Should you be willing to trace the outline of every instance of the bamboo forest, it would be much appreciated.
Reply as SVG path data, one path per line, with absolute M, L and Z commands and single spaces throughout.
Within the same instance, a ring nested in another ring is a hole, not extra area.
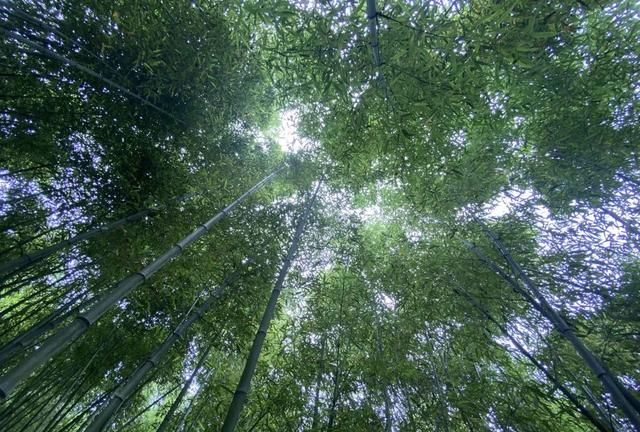
M 627 0 L 0 0 L 0 432 L 369 432 L 521 432 L 640 431 L 640 2 Z

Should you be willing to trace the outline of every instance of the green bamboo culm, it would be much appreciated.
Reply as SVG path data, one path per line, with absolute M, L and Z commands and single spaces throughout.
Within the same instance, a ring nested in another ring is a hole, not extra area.
M 366 15 L 367 19 L 370 43 L 372 53 L 373 65 L 379 81 L 383 89 L 384 89 L 385 97 L 388 101 L 391 101 L 391 93 L 384 74 L 382 67 L 384 63 L 380 51 L 380 42 L 378 28 L 378 18 L 379 14 L 376 8 L 376 0 L 366 0 Z
M 12 358 L 19 353 L 26 349 L 45 333 L 55 328 L 61 322 L 79 310 L 84 305 L 88 304 L 91 300 L 83 301 L 79 304 L 69 308 L 67 304 L 73 304 L 78 299 L 82 297 L 85 293 L 81 293 L 73 298 L 63 306 L 55 310 L 23 333 L 17 336 L 0 349 L 0 365 Z
M 104 76 L 90 68 L 76 61 L 66 57 L 48 48 L 17 33 L 0 27 L 0 32 L 4 34 L 7 39 L 12 39 L 25 45 L 45 56 L 77 69 L 92 77 L 97 79 L 111 87 L 116 89 L 130 97 L 181 124 L 186 125 L 184 121 L 178 118 L 173 114 L 160 107 L 149 100 L 130 90 L 118 83 Z M 0 7 L 6 11 L 21 16 L 28 15 L 23 12 L 11 8 L 10 2 L 4 0 L 0 0 Z
M 291 243 L 286 256 L 284 260 L 262 318 L 243 371 L 225 418 L 222 428 L 222 432 L 233 432 L 236 426 L 243 408 L 249 391 L 252 378 L 254 374 L 264 341 L 272 318 L 274 314 L 279 296 L 286 276 L 297 251 L 299 243 L 311 210 L 323 181 L 319 181 L 317 186 L 297 224 Z
M 612 432 L 612 428 L 602 422 L 599 418 L 583 405 L 573 393 L 561 382 L 541 363 L 516 339 L 510 334 L 506 327 L 498 322 L 481 303 L 463 288 L 459 287 L 452 290 L 461 296 L 498 328 L 505 337 L 507 337 L 520 353 L 526 357 L 536 368 L 542 372 L 545 376 L 574 406 L 579 412 L 601 432 Z
M 0 275 L 6 275 L 17 270 L 23 270 L 65 248 L 98 235 L 115 229 L 126 224 L 126 223 L 135 221 L 154 214 L 154 209 L 144 209 L 136 213 L 106 224 L 97 227 L 77 235 L 68 239 L 63 240 L 53 245 L 41 249 L 32 253 L 23 255 L 13 260 L 0 264 Z
M 166 208 L 168 204 L 163 204 L 159 206 L 143 209 L 135 213 L 111 222 L 96 227 L 81 233 L 68 239 L 63 240 L 53 245 L 41 249 L 32 253 L 23 255 L 13 260 L 0 264 L 0 281 L 9 274 L 18 270 L 23 270 L 67 247 L 72 246 L 82 241 L 90 239 L 99 235 L 116 229 L 130 222 L 134 222 L 143 218 L 156 215 L 160 211 Z M 188 194 L 170 200 L 180 203 L 190 198 L 192 196 Z
M 131 396 L 138 388 L 147 373 L 163 360 L 176 341 L 182 338 L 191 325 L 201 317 L 208 311 L 218 298 L 222 296 L 226 288 L 238 280 L 240 272 L 236 272 L 229 277 L 209 295 L 206 301 L 195 310 L 187 315 L 181 323 L 145 360 L 113 393 L 108 403 L 92 421 L 84 432 L 99 432 L 112 423 L 115 415 L 121 407 Z
M 169 395 L 179 388 L 179 384 L 176 384 L 170 389 L 161 395 L 148 405 L 124 423 L 121 428 L 122 430 L 126 430 L 126 428 L 137 420 L 151 409 L 160 403 Z
M 504 271 L 499 271 L 500 275 L 508 281 L 516 291 L 523 295 L 541 314 L 550 321 L 556 330 L 571 344 L 587 366 L 602 383 L 603 387 L 612 396 L 613 400 L 624 413 L 634 427 L 640 432 L 640 403 L 618 380 L 614 375 L 610 373 L 598 357 L 587 347 L 555 309 L 551 305 L 498 238 L 484 223 L 477 218 L 474 219 L 491 243 L 509 265 L 514 274 L 516 279 L 505 277 Z M 521 279 L 524 285 L 533 296 L 520 286 L 517 279 Z M 490 267 L 495 270 L 495 266 Z
M 382 64 L 382 59 L 381 61 L 379 38 L 378 37 L 377 22 L 376 22 L 378 14 L 376 8 L 375 0 L 367 0 L 366 6 L 366 10 L 368 22 L 369 35 L 373 58 L 374 67 L 379 68 Z
M 44 341 L 36 352 L 0 378 L 0 399 L 6 399 L 14 388 L 34 371 L 60 352 L 70 343 L 79 337 L 109 309 L 133 290 L 144 282 L 174 258 L 180 255 L 186 247 L 203 236 L 215 225 L 230 213 L 233 209 L 284 170 L 287 165 L 283 164 L 243 194 L 208 221 L 178 242 L 165 253 L 139 271 L 122 280 L 111 290 L 88 310 L 78 315 L 74 321 Z
M 15 264 L 5 266 L 14 270 L 22 270 L 60 250 L 103 233 L 113 230 L 125 224 L 147 216 L 152 217 L 162 210 L 168 207 L 168 203 L 159 206 L 145 209 L 131 215 L 95 228 L 36 252 L 26 255 L 14 260 Z M 79 304 L 71 308 L 67 307 L 86 294 L 82 293 L 76 295 L 64 305 L 55 310 L 23 333 L 19 335 L 0 348 L 0 365 L 18 353 L 26 349 L 36 340 L 46 332 L 53 329 L 62 321 L 70 315 L 79 311 L 85 302 Z M 192 198 L 194 194 L 186 194 L 172 199 L 171 202 L 181 203 Z M 5 267 L 0 264 L 0 275 L 2 272 Z
M 174 415 L 183 400 L 193 381 L 202 368 L 213 346 L 212 342 L 202 355 L 193 371 L 182 387 L 180 392 L 171 405 L 157 429 L 156 432 L 165 432 L 169 426 Z
M 147 208 L 112 222 L 98 226 L 75 236 L 29 254 L 24 255 L 14 260 L 0 265 L 0 275 L 5 274 L 4 278 L 9 277 L 5 273 L 25 270 L 29 267 L 59 251 L 80 242 L 113 230 L 131 222 L 147 217 L 152 217 L 162 210 L 168 207 L 168 203 L 159 206 Z M 16 337 L 0 348 L 0 365 L 20 352 L 26 349 L 36 340 L 46 332 L 53 329 L 71 314 L 78 312 L 86 302 L 81 302 L 69 309 L 68 305 L 72 305 L 86 293 L 79 293 L 27 330 Z M 172 199 L 171 202 L 181 203 L 191 198 L 193 194 L 187 194 Z M 4 279 L 0 276 L 0 282 Z

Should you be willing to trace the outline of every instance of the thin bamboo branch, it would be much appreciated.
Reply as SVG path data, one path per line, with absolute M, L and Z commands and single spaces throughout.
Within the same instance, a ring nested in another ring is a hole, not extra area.
M 185 382 L 180 392 L 169 408 L 157 430 L 157 432 L 162 432 L 166 431 L 176 411 L 180 405 L 193 381 L 202 368 L 213 346 L 212 342 L 203 354 L 202 354 L 200 359 L 190 376 Z

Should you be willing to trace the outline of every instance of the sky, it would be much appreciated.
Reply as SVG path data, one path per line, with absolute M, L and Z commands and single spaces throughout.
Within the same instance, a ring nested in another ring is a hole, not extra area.
M 310 144 L 309 140 L 300 137 L 297 132 L 299 119 L 298 113 L 294 110 L 285 110 L 280 113 L 280 123 L 275 132 L 275 137 L 283 152 L 288 153 L 296 153 L 298 152 Z

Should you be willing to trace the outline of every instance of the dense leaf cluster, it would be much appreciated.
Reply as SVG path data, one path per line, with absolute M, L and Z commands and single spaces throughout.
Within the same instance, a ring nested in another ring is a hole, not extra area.
M 78 338 L 29 374 L 0 403 L 0 431 L 82 431 L 91 426 L 110 403 L 120 402 L 104 430 L 182 432 L 221 429 L 269 295 L 314 188 L 323 180 L 275 310 L 237 431 L 617 431 L 638 428 L 640 379 L 640 179 L 639 152 L 640 10 L 633 1 L 295 1 L 129 1 L 0 1 L 0 227 L 0 379 L 38 356 L 49 341 L 110 295 L 120 280 L 136 274 L 285 162 L 286 168 L 150 278 L 116 302 Z M 304 151 L 288 155 L 277 145 L 278 114 L 293 113 Z M 209 297 L 215 300 L 158 361 L 149 356 Z M 126 397 L 122 390 L 141 367 L 150 368 Z M 235 282 L 215 292 L 231 276 Z

